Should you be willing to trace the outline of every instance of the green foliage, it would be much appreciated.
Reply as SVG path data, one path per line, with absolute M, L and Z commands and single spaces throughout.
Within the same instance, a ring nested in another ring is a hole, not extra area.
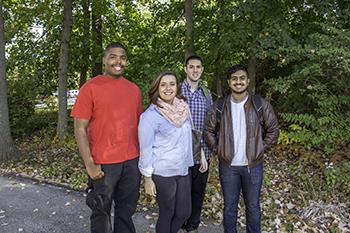
M 283 130 L 280 142 L 297 143 L 331 153 L 349 143 L 349 92 L 348 78 L 350 74 L 350 64 L 349 5 L 342 1 L 327 1 L 306 5 L 301 1 L 252 1 L 194 1 L 193 7 L 195 52 L 204 58 L 205 73 L 203 78 L 215 95 L 215 86 L 219 88 L 228 65 L 235 63 L 245 63 L 248 58 L 253 56 L 257 58 L 257 78 L 258 91 L 269 98 L 276 109 L 280 113 Z M 15 135 L 24 134 L 29 124 L 39 128 L 49 123 L 39 119 L 37 125 L 29 119 L 34 110 L 34 103 L 37 96 L 51 96 L 57 89 L 57 74 L 60 34 L 63 15 L 63 1 L 30 1 L 19 0 L 4 2 L 4 9 L 7 62 L 12 129 Z M 166 69 L 174 70 L 184 76 L 183 67 L 186 25 L 183 1 L 163 1 L 149 0 L 112 2 L 103 0 L 94 2 L 89 8 L 99 11 L 102 15 L 103 46 L 112 41 L 119 41 L 126 45 L 129 63 L 126 76 L 140 86 L 145 106 L 150 83 L 161 70 Z M 70 52 L 68 88 L 78 88 L 79 76 L 84 69 L 88 76 L 92 71 L 91 50 L 96 46 L 91 38 L 92 31 L 86 32 L 87 20 L 91 20 L 91 15 L 84 15 L 82 1 L 73 3 L 73 31 L 70 43 Z M 42 29 L 42 33 L 37 33 L 36 29 Z M 267 85 L 262 85 L 264 80 Z
M 277 107 L 280 113 L 282 123 L 285 127 L 285 134 L 291 141 L 300 143 L 306 146 L 323 150 L 325 153 L 329 154 L 336 150 L 340 150 L 350 142 L 350 133 L 349 129 L 350 119 L 350 90 L 347 84 L 350 73 L 350 49 L 348 45 L 350 36 L 350 31 L 336 28 L 329 25 L 320 23 L 314 25 L 318 28 L 318 32 L 308 36 L 304 46 L 299 45 L 281 49 L 281 58 L 279 64 L 282 70 L 287 67 L 293 71 L 289 76 L 266 80 L 265 83 L 269 85 L 270 89 L 270 95 L 275 97 L 277 92 L 279 96 L 275 101 Z
M 23 135 L 26 131 L 29 119 L 34 113 L 34 104 L 35 106 L 34 100 L 35 92 L 33 87 L 34 83 L 30 80 L 21 79 L 23 80 L 10 80 L 8 83 L 8 93 L 9 115 L 11 128 L 14 135 L 15 136 Z
M 56 127 L 57 122 L 57 115 L 58 115 L 57 111 L 46 109 L 40 110 L 36 109 L 35 113 L 29 118 L 25 127 L 26 132 L 27 134 L 31 134 L 37 131 L 39 131 L 43 129 L 47 129 L 48 133 L 49 132 Z
M 325 168 L 324 174 L 326 179 L 327 189 L 328 187 L 329 191 L 336 190 L 342 190 L 342 191 L 345 195 L 349 197 L 350 193 L 350 173 L 349 175 L 350 167 L 350 162 L 348 161 L 343 164 L 333 165 L 331 164 Z
M 323 107 L 324 102 L 322 102 L 317 106 L 320 108 L 318 114 L 310 114 L 282 113 L 281 116 L 284 122 L 289 123 L 289 125 L 285 132 L 284 136 L 287 136 L 287 141 L 304 144 L 305 146 L 322 149 L 326 154 L 330 154 L 335 150 L 341 150 L 349 141 L 350 133 L 347 127 L 350 123 L 349 118 L 350 115 L 341 114 L 340 111 L 329 108 Z M 334 102 L 339 102 L 335 100 Z
M 30 0 L 28 1 L 18 0 L 20 1 L 14 1 L 5 5 L 5 34 L 9 36 L 6 42 L 6 51 L 8 55 L 7 64 L 7 80 L 16 79 L 23 81 L 23 77 L 33 79 L 35 79 L 35 86 L 30 86 L 30 90 L 34 90 L 38 93 L 46 95 L 53 93 L 56 89 L 57 83 L 56 79 L 57 75 L 59 44 L 59 39 L 61 19 L 61 13 L 60 9 L 63 8 L 63 2 L 57 1 L 51 1 L 47 2 Z

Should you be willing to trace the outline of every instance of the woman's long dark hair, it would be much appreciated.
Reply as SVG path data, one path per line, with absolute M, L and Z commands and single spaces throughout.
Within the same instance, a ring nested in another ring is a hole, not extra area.
M 159 91 L 158 91 L 161 80 L 165 75 L 171 75 L 175 77 L 176 78 L 177 90 L 176 97 L 180 99 L 182 99 L 186 101 L 186 98 L 182 95 L 180 83 L 179 79 L 176 73 L 172 71 L 162 71 L 156 78 L 151 85 L 149 92 L 148 91 L 149 105 L 154 104 L 160 107 L 157 102 L 158 102 L 159 95 Z

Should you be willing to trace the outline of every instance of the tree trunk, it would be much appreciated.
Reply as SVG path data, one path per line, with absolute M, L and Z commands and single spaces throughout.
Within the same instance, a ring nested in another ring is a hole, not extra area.
M 185 0 L 185 9 L 186 27 L 186 31 L 185 58 L 186 59 L 194 53 L 194 35 L 193 18 L 193 14 L 192 12 L 193 8 L 193 4 L 192 0 Z
M 216 69 L 221 66 L 217 66 L 215 70 L 214 75 L 216 79 L 216 93 L 218 98 L 223 96 L 222 84 L 222 80 L 224 80 L 224 78 L 222 78 L 222 74 L 221 70 Z M 216 62 L 216 64 L 219 64 L 220 63 L 219 59 L 217 59 Z
M 0 160 L 5 160 L 14 158 L 19 157 L 20 153 L 16 146 L 14 145 L 11 134 L 10 127 L 8 106 L 7 95 L 6 71 L 5 48 L 4 22 L 2 6 L 2 3 L 0 0 Z
M 68 118 L 67 113 L 67 75 L 68 71 L 69 51 L 69 44 L 70 36 L 72 28 L 72 0 L 64 0 L 64 12 L 63 29 L 61 38 L 61 42 L 59 62 L 59 71 L 58 69 L 59 79 L 58 96 L 59 104 L 58 121 L 57 130 L 57 134 L 60 139 L 62 139 L 66 136 L 67 130 L 67 122 Z
M 79 83 L 79 87 L 80 87 L 86 82 L 88 69 L 88 64 L 90 64 L 90 40 L 87 38 L 90 38 L 90 9 L 89 11 L 90 4 L 90 0 L 82 0 L 83 16 L 83 23 L 84 21 L 83 30 L 83 34 L 85 39 L 82 42 L 82 51 L 81 62 L 82 60 L 81 66 Z
M 215 59 L 215 70 L 214 74 L 216 79 L 216 85 L 217 97 L 222 97 L 223 95 L 222 80 L 226 80 L 224 76 L 225 72 L 222 71 L 222 67 L 226 67 L 225 66 L 222 62 L 222 49 L 220 48 L 221 44 L 220 43 L 216 43 L 217 49 L 217 51 Z M 216 21 L 217 25 L 216 26 L 217 28 L 215 37 L 217 42 L 221 41 L 221 35 L 222 35 L 221 31 L 223 27 L 222 28 L 221 22 L 222 18 L 220 18 Z M 219 15 L 220 17 L 224 16 L 224 12 L 225 2 L 221 0 L 217 0 Z
M 102 74 L 102 54 L 103 50 L 102 39 L 102 22 L 101 11 L 101 7 L 98 0 L 92 0 L 92 45 L 93 49 L 92 51 L 93 73 L 93 77 L 97 75 Z
M 79 87 L 82 87 L 86 81 L 87 79 L 87 75 L 88 67 L 87 67 L 84 65 L 86 64 L 82 65 L 80 72 L 79 85 Z
M 248 88 L 250 93 L 253 94 L 255 94 L 256 80 L 256 58 L 253 54 L 253 56 L 249 56 L 248 61 L 248 65 L 247 70 L 248 68 L 248 73 L 250 80 L 249 88 Z

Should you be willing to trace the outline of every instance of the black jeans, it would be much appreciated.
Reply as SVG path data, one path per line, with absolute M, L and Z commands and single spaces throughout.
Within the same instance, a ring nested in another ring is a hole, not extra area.
M 159 216 L 156 225 L 156 233 L 177 233 L 180 229 L 185 220 L 188 218 L 191 212 L 190 176 L 189 175 L 183 176 L 164 177 L 156 175 L 153 175 L 152 178 L 156 186 L 157 195 L 156 197 L 159 208 Z
M 190 216 L 182 227 L 184 229 L 187 231 L 195 230 L 199 228 L 201 212 L 205 195 L 205 190 L 207 183 L 209 172 L 209 160 L 208 163 L 208 170 L 202 174 L 199 170 L 201 164 L 197 164 L 190 168 L 191 182 L 191 191 L 192 207 L 192 211 Z
M 87 194 L 87 203 L 92 210 L 91 221 L 91 233 L 135 233 L 136 231 L 132 220 L 132 216 L 136 209 L 139 196 L 140 180 L 140 173 L 138 167 L 138 158 L 115 164 L 105 164 L 101 165 L 105 175 L 103 178 L 96 180 L 91 180 L 93 191 Z M 112 231 L 111 218 L 111 208 L 113 200 L 115 205 L 114 216 L 114 226 Z M 91 200 L 95 198 L 95 202 Z

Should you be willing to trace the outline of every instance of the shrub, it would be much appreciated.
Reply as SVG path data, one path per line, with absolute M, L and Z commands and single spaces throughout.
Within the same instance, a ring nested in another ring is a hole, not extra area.
M 348 46 L 350 41 L 350 31 L 336 28 L 326 24 L 316 24 L 314 32 L 307 37 L 302 45 L 294 45 L 280 49 L 280 59 L 279 64 L 281 72 L 291 71 L 287 75 L 265 81 L 270 88 L 268 96 L 277 98 L 272 98 L 280 114 L 282 126 L 284 127 L 284 141 L 295 142 L 299 143 L 309 148 L 320 149 L 327 154 L 340 150 L 345 146 L 350 143 L 350 132 L 349 128 L 350 122 L 350 89 L 348 83 L 348 78 L 350 75 L 350 47 Z
M 330 191 L 335 190 L 339 190 L 341 194 L 342 193 L 347 197 L 349 202 L 350 202 L 350 197 L 349 199 L 350 193 L 350 172 L 349 174 L 350 168 L 350 161 L 348 161 L 343 164 L 336 165 L 330 164 L 327 166 L 324 172 L 326 180 L 327 186 L 327 187 Z
M 26 132 L 26 128 L 28 124 L 28 119 L 33 115 L 34 111 L 35 103 L 35 99 L 36 93 L 34 89 L 34 85 L 33 81 L 25 79 L 21 80 L 13 79 L 9 79 L 8 84 L 8 93 L 9 115 L 11 128 L 12 132 L 15 137 L 22 135 Z

